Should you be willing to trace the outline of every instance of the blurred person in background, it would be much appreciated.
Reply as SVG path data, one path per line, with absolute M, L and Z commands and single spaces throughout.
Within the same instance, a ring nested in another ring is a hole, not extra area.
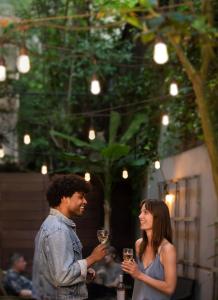
M 27 297 L 30 298 L 32 297 L 32 281 L 23 275 L 23 271 L 24 273 L 26 268 L 27 263 L 24 258 L 24 256 L 18 253 L 14 253 L 11 257 L 10 259 L 11 265 L 10 269 L 7 271 L 3 281 L 4 287 L 6 291 L 9 295 L 19 296 L 25 298 Z

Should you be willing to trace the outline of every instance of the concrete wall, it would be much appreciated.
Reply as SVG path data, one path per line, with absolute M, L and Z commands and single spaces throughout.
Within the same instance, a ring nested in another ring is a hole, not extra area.
M 214 260 L 208 258 L 214 254 L 215 236 L 214 226 L 209 226 L 214 223 L 217 218 L 218 204 L 213 183 L 210 161 L 208 155 L 206 147 L 203 145 L 178 155 L 167 158 L 161 161 L 161 170 L 151 170 L 151 176 L 147 188 L 147 197 L 157 198 L 159 197 L 158 188 L 158 183 L 167 180 L 177 180 L 184 177 L 199 175 L 200 177 L 200 209 L 200 215 L 199 217 L 200 221 L 199 262 L 200 266 L 198 276 L 198 282 L 199 286 L 197 299 L 202 300 L 212 300 L 213 288 L 213 274 L 210 270 L 214 264 Z

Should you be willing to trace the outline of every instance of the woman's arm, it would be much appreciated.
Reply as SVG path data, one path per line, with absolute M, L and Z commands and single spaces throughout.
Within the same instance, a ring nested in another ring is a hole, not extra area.
M 167 244 L 163 246 L 161 253 L 161 258 L 164 269 L 164 275 L 165 279 L 163 280 L 164 281 L 155 279 L 139 271 L 137 264 L 134 262 L 123 262 L 122 267 L 124 271 L 130 274 L 133 278 L 137 279 L 166 294 L 172 294 L 175 289 L 176 283 L 176 253 L 175 249 L 173 245 L 169 243 L 167 243 Z M 137 248 L 137 243 L 136 246 Z

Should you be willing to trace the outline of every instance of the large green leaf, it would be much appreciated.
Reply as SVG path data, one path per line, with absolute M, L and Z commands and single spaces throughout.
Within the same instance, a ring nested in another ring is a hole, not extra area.
M 121 117 L 120 119 L 120 114 L 118 112 L 112 111 L 110 116 L 110 120 L 109 137 L 109 144 L 111 144 L 115 142 L 117 133 L 120 123 Z
M 143 25 L 140 21 L 140 19 L 134 16 L 124 16 L 123 19 L 128 23 L 132 25 L 137 28 L 141 29 L 141 30 L 143 29 Z
M 64 158 L 65 158 L 72 161 L 79 163 L 83 163 L 88 161 L 88 160 L 86 156 L 72 153 L 64 152 L 66 153 L 63 153 Z
M 89 143 L 72 136 L 67 135 L 63 133 L 58 132 L 54 130 L 51 130 L 50 133 L 52 135 L 60 138 L 71 142 L 76 146 L 81 148 L 85 148 L 84 147 L 88 149 L 96 150 L 97 146 L 97 144 L 93 143 Z
M 115 143 L 110 145 L 101 152 L 102 156 L 112 161 L 116 160 L 122 157 L 122 156 L 126 156 L 129 153 L 130 147 L 126 145 L 121 144 L 117 144 Z
M 127 130 L 122 137 L 120 141 L 120 142 L 124 144 L 128 142 L 136 133 L 137 135 L 137 133 L 141 126 L 145 121 L 145 115 L 143 114 L 137 114 L 134 118 Z

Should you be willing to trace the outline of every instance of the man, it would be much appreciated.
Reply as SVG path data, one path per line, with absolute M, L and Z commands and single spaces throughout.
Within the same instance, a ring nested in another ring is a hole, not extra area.
M 111 246 L 106 250 L 106 255 L 102 261 L 96 264 L 95 263 L 96 276 L 95 281 L 96 283 L 104 285 L 110 288 L 114 287 L 118 287 L 117 286 L 119 282 L 119 275 L 123 273 L 121 269 L 121 265 L 116 260 L 117 252 L 116 254 L 116 249 L 112 246 Z
M 82 259 L 82 245 L 76 233 L 76 226 L 72 219 L 73 216 L 81 216 L 84 212 L 87 202 L 85 197 L 89 189 L 89 184 L 84 181 L 84 179 L 76 175 L 63 175 L 57 177 L 51 184 L 47 192 L 47 199 L 51 208 L 49 215 L 43 223 L 36 237 L 35 244 L 35 250 L 33 266 L 33 295 L 35 299 L 42 300 L 76 300 L 87 299 L 88 296 L 85 282 L 86 282 L 87 273 L 90 266 L 104 257 L 106 253 L 106 249 L 105 245 L 98 245 L 86 259 Z
M 4 278 L 4 282 L 3 282 L 6 292 L 10 295 L 18 296 L 26 298 L 27 297 L 31 298 L 32 294 L 32 283 L 29 279 L 22 275 L 26 268 L 26 264 L 27 264 L 23 256 L 24 255 L 22 255 L 18 253 L 14 253 L 11 257 L 11 267 L 7 272 Z

